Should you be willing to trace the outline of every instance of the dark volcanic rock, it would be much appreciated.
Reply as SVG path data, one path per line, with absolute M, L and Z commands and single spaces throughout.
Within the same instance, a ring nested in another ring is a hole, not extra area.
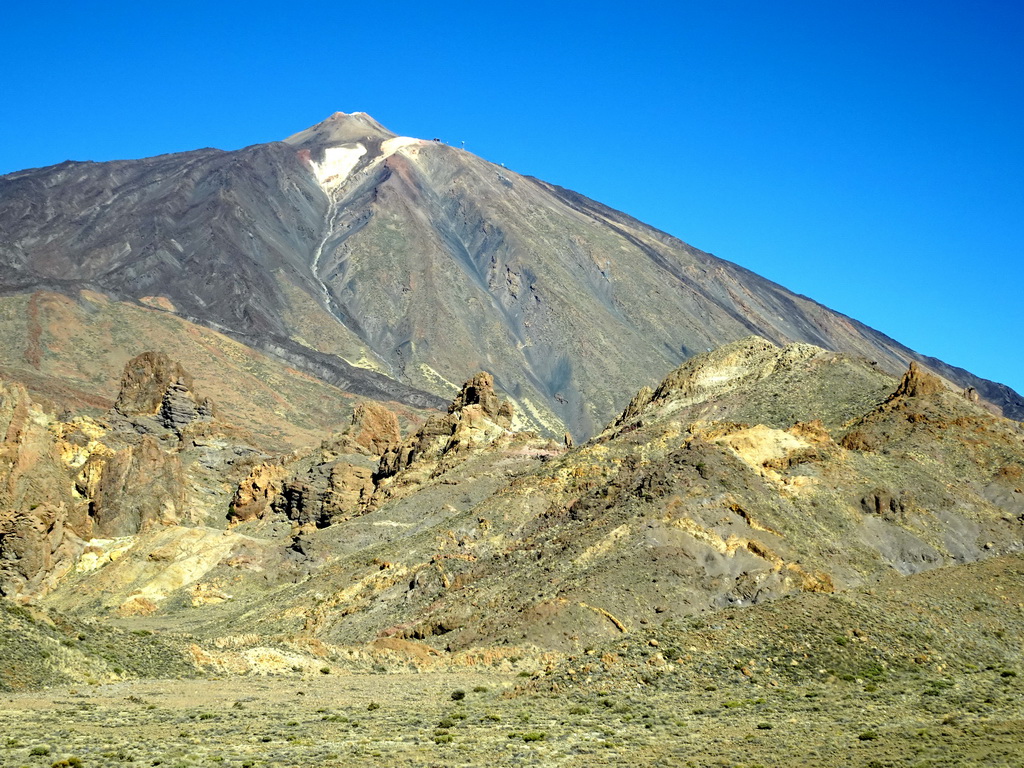
M 799 341 L 873 360 L 894 375 L 916 360 L 961 387 L 971 387 L 1009 416 L 1024 418 L 1024 400 L 1010 389 L 914 352 L 880 333 L 577 193 L 505 169 L 440 143 L 397 137 L 364 114 L 338 114 L 286 140 L 228 152 L 208 150 L 113 163 L 69 163 L 0 176 L 0 290 L 15 292 L 45 289 L 73 294 L 84 288 L 124 300 L 147 302 L 213 328 L 352 393 L 424 407 L 441 407 L 451 395 L 447 385 L 486 365 L 525 418 L 551 436 L 589 437 L 622 410 L 625 395 L 698 353 L 755 334 L 779 345 Z

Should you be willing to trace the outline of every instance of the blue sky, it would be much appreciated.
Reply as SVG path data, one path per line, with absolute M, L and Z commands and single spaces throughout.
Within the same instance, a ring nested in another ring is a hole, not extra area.
M 138 157 L 210 146 L 228 149 L 283 138 L 337 111 L 366 111 L 396 133 L 446 140 L 508 167 L 577 190 L 867 323 L 916 349 L 1024 391 L 1024 262 L 1024 6 L 1002 2 L 855 2 L 505 3 L 326 3 L 314 0 L 294 5 L 187 1 L 162 6 L 124 2 L 8 4 L 0 60 L 0 173 L 64 161 Z

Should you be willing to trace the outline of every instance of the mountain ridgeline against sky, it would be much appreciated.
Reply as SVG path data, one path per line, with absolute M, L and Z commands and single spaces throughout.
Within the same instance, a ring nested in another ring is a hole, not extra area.
M 1024 400 L 1012 390 L 913 351 L 864 325 L 574 192 L 513 172 L 443 143 L 397 136 L 363 113 L 339 114 L 285 140 L 229 152 L 208 149 L 131 161 L 64 164 L 0 176 L 0 291 L 7 295 L 47 291 L 78 298 L 83 290 L 150 307 L 227 334 L 237 341 L 355 394 L 428 408 L 441 407 L 475 370 L 492 371 L 497 386 L 514 402 L 518 420 L 550 434 L 567 430 L 578 438 L 595 434 L 620 410 L 629 394 L 699 352 L 754 334 L 779 344 L 801 341 L 867 358 L 888 372 L 900 374 L 911 360 L 920 362 L 960 387 L 972 387 L 1009 417 L 1024 418 Z

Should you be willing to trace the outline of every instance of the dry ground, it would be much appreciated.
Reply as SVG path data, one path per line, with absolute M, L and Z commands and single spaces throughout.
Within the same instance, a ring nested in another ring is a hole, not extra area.
M 747 682 L 682 693 L 654 689 L 574 691 L 564 695 L 532 690 L 531 682 L 515 675 L 469 672 L 386 674 L 337 674 L 300 677 L 243 677 L 201 680 L 132 681 L 9 695 L 0 700 L 0 764 L 7 766 L 477 766 L 540 766 L 649 765 L 680 766 L 1024 766 L 1024 719 L 1016 680 L 991 669 L 933 694 L 934 682 L 869 685 L 834 678 L 770 689 Z

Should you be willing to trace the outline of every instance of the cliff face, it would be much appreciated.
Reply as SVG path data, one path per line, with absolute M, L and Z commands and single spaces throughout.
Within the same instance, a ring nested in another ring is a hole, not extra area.
M 206 325 L 353 393 L 423 407 L 442 407 L 473 372 L 485 368 L 515 406 L 518 422 L 561 437 L 566 428 L 578 438 L 590 437 L 621 410 L 628 394 L 697 353 L 754 334 L 777 344 L 803 342 L 868 358 L 895 375 L 915 359 L 961 387 L 971 387 L 1010 416 L 1024 417 L 1024 401 L 1013 391 L 921 356 L 861 324 L 580 195 L 492 164 L 443 144 L 394 135 L 365 115 L 339 114 L 284 141 L 231 152 L 202 151 L 117 163 L 72 163 L 0 177 L 0 291 L 50 289 L 74 295 L 84 287 Z
M 256 449 L 223 436 L 210 399 L 197 397 L 192 393 L 193 379 L 184 368 L 161 353 L 146 352 L 126 364 L 114 408 L 98 418 L 61 413 L 34 402 L 22 385 L 0 381 L 0 483 L 0 595 L 28 601 L 46 594 L 75 567 L 93 540 L 124 539 L 161 527 L 223 524 L 227 496 L 221 486 L 241 473 L 235 465 Z
M 31 399 L 21 385 L 0 381 L 0 542 L 0 595 L 9 596 L 42 592 L 71 567 L 83 544 L 92 534 L 92 526 L 85 503 L 74 495 L 57 441 L 49 429 L 47 416 Z

